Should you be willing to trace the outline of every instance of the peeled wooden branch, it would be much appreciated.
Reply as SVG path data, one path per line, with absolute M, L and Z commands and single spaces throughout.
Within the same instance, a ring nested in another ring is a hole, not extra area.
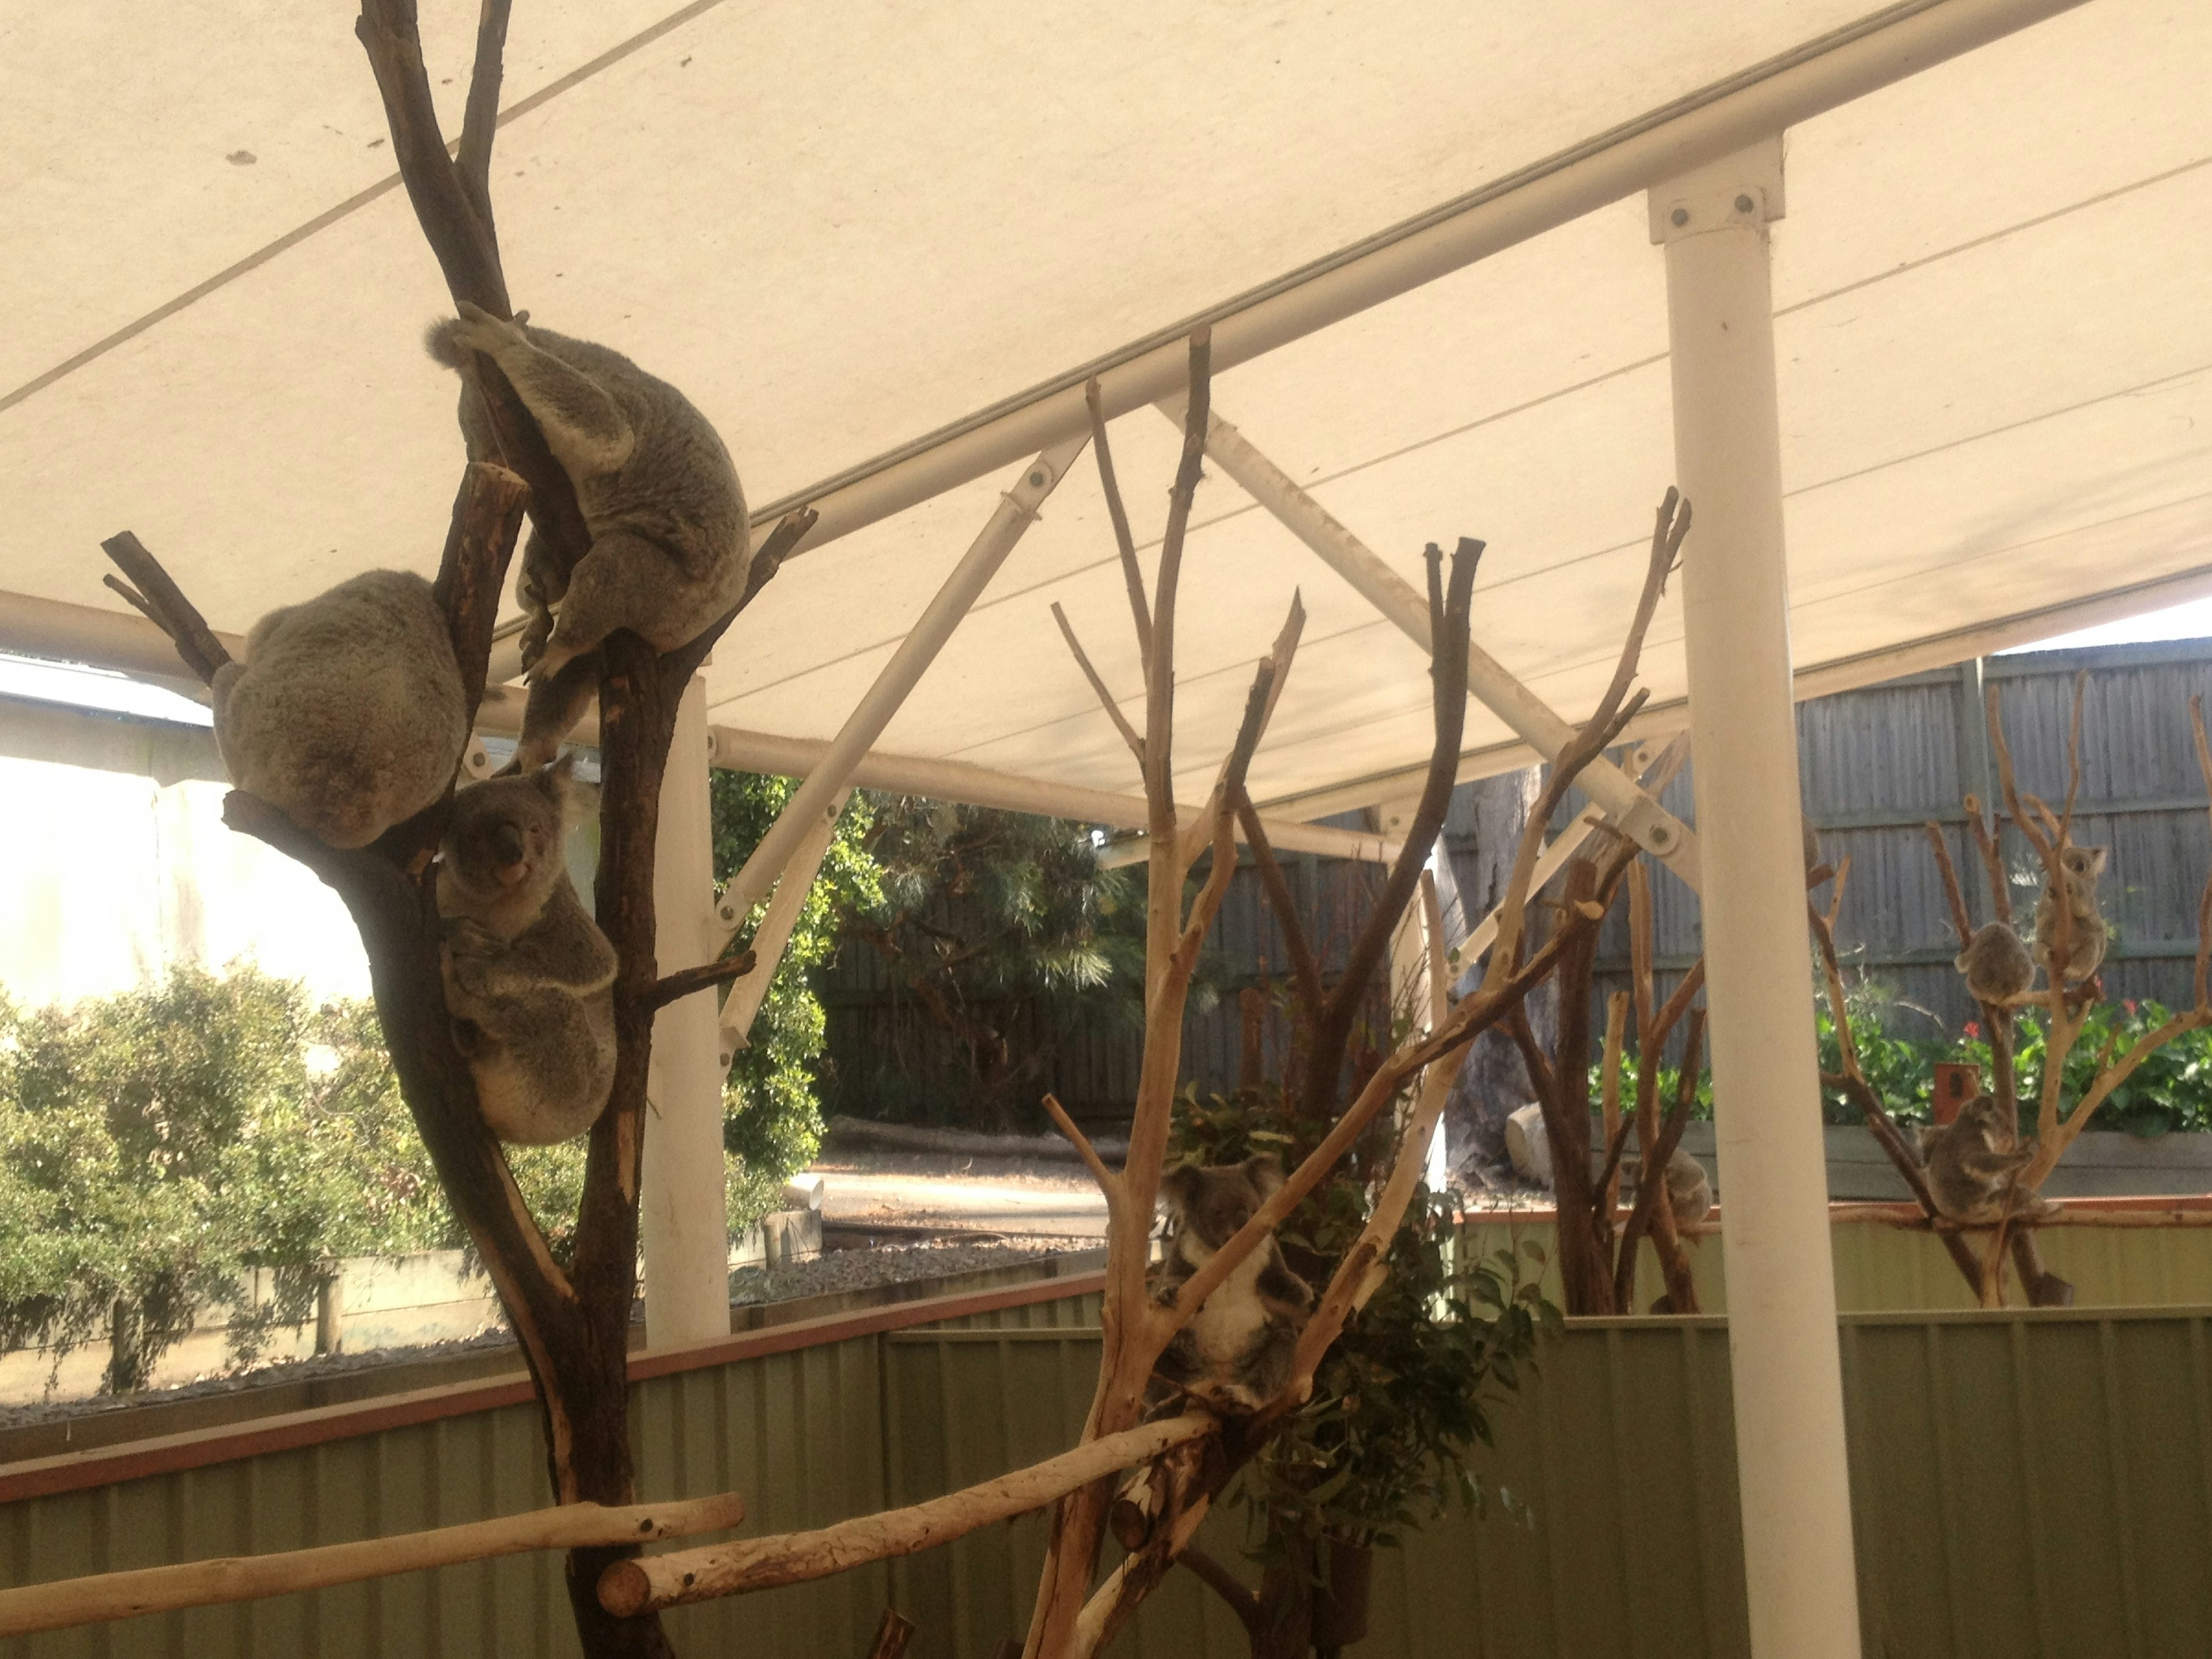
M 508 568 L 530 492 L 521 476 L 495 463 L 472 462 L 466 467 L 453 508 L 447 539 L 433 589 L 434 598 L 447 618 L 472 722 L 485 690 L 492 637 Z
M 1085 401 L 1092 430 L 1092 445 L 1124 578 L 1143 667 L 1149 673 L 1152 653 L 1152 626 L 1130 525 L 1112 463 L 1099 380 L 1095 376 L 1085 386 Z
M 1293 988 L 1307 1020 L 1318 1017 L 1325 997 L 1322 975 L 1297 910 L 1297 904 L 1248 792 L 1240 789 L 1234 803 L 1246 844 L 1251 848 L 1263 887 L 1291 961 Z
M 1043 1097 L 1043 1103 L 1048 1114 L 1089 1169 L 1110 1205 L 1116 1201 L 1121 1189 L 1121 1181 L 1107 1165 L 1089 1139 L 1074 1122 L 1054 1095 L 1048 1091 Z
M 1082 646 L 1061 605 L 1055 600 L 1049 608 L 1070 651 L 1098 700 L 1136 760 L 1141 774 L 1145 765 L 1145 741 L 1130 723 Z
M 263 1598 L 532 1551 L 598 1546 L 625 1546 L 735 1527 L 743 1521 L 746 1506 L 737 1494 L 619 1508 L 579 1504 L 422 1532 L 285 1553 L 201 1561 L 0 1589 L 0 1638 L 160 1613 Z
M 916 1626 L 893 1610 L 887 1607 L 883 1613 L 866 1659 L 902 1659 L 917 1630 Z
M 1216 1419 L 1194 1413 L 1108 1436 L 1023 1470 L 927 1502 L 814 1530 L 615 1562 L 599 1582 L 599 1598 L 608 1612 L 620 1617 L 828 1576 L 864 1564 L 936 1547 L 992 1523 L 1030 1511 L 1103 1478 L 1219 1431 Z

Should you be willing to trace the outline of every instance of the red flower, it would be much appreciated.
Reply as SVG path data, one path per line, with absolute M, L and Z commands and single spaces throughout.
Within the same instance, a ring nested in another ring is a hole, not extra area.
M 2128 1015 L 2132 1017 L 2137 1013 L 2137 1002 L 2134 1000 L 2125 1000 L 2123 1005 Z
M 1981 1036 L 1981 1030 L 1978 1022 L 1969 1021 L 1964 1024 L 1964 1034 L 1968 1039 L 1978 1040 Z

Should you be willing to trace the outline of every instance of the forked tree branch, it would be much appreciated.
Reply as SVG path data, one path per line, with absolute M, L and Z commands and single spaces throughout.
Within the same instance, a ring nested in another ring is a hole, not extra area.
M 471 209 L 489 241 L 494 259 L 497 260 L 497 240 L 489 185 L 491 153 L 496 128 L 503 70 L 503 53 L 512 0 L 483 0 L 471 82 L 455 161 L 455 170 Z
M 1095 376 L 1085 386 L 1085 403 L 1091 426 L 1092 443 L 1127 594 L 1142 665 L 1149 676 L 1152 656 L 1152 625 L 1126 507 L 1113 466 L 1099 381 Z
M 756 953 L 749 948 L 732 956 L 674 971 L 658 979 L 648 995 L 648 1006 L 656 1010 L 690 994 L 729 983 L 750 972 L 757 962 Z
M 1234 803 L 1245 842 L 1253 852 L 1254 860 L 1291 961 L 1293 989 L 1304 1018 L 1309 1021 L 1317 1017 L 1326 1000 L 1321 973 L 1300 918 L 1296 901 L 1248 791 L 1239 790 Z
M 1067 646 L 1095 694 L 1134 757 L 1142 775 L 1146 763 L 1145 741 L 1128 720 L 1083 647 L 1060 604 L 1054 600 L 1049 608 Z

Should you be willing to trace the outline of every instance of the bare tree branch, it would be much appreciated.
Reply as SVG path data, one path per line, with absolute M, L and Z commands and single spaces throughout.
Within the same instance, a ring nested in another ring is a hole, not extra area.
M 1143 772 L 1146 765 L 1145 742 L 1124 714 L 1082 647 L 1060 604 L 1054 600 L 1049 608 L 1073 657 Z
M 1124 499 L 1118 485 L 1111 458 L 1099 380 L 1094 376 L 1085 386 L 1085 401 L 1091 424 L 1093 447 L 1099 470 L 1102 488 L 1115 539 L 1143 666 L 1149 676 L 1152 653 L 1152 625 Z

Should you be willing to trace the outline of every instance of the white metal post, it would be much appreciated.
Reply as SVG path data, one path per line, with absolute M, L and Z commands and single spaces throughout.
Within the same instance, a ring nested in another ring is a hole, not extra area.
M 731 987 L 722 1003 L 719 1030 L 719 1065 L 726 1074 L 739 1049 L 749 1046 L 749 1032 L 787 947 L 797 921 L 836 835 L 836 823 L 852 794 L 848 787 L 834 796 L 781 874 L 763 916 L 750 942 L 756 957 L 754 966 Z M 744 921 L 725 896 L 716 916 L 723 929 L 733 931 Z
M 1722 1188 L 1735 1415 L 1752 1650 L 1754 1659 L 1858 1659 L 1861 1644 L 1806 917 L 1797 750 L 1793 706 L 1767 222 L 1782 213 L 1780 136 L 1652 189 L 1652 237 L 1666 247 L 1676 475 L 1695 512 L 1681 574 L 1697 815 L 1709 877 L 1701 896 Z
M 714 998 L 704 991 L 669 1004 L 655 1016 L 643 1149 L 641 1217 L 647 1342 L 655 1347 L 726 1336 L 729 1330 L 723 1095 Z M 721 946 L 714 909 L 709 758 L 703 678 L 696 676 L 684 691 L 662 787 L 655 861 L 656 957 L 660 974 L 710 961 Z

